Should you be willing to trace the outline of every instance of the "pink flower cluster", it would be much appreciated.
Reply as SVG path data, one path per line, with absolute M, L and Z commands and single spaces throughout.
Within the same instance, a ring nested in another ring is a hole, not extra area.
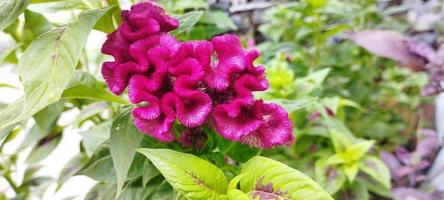
M 115 61 L 103 63 L 102 74 L 112 92 L 119 95 L 128 87 L 128 93 L 131 102 L 138 105 L 132 113 L 136 127 L 141 131 L 161 141 L 169 142 L 174 140 L 173 127 L 176 119 L 191 131 L 205 124 L 213 128 L 226 139 L 243 143 L 254 147 L 269 148 L 277 145 L 290 144 L 294 141 L 291 122 L 286 111 L 280 106 L 254 99 L 252 92 L 266 90 L 268 86 L 263 67 L 254 66 L 253 62 L 259 55 L 259 51 L 243 49 L 239 38 L 234 35 L 224 35 L 215 37 L 210 41 L 194 41 L 180 42 L 168 32 L 178 28 L 179 24 L 177 20 L 166 15 L 163 9 L 151 3 L 140 3 L 132 6 L 130 11 L 122 11 L 122 23 L 117 30 L 110 34 L 102 48 L 102 52 L 114 57 Z

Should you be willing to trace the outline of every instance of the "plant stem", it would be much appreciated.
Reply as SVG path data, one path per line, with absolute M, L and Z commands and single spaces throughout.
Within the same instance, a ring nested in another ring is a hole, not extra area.
M 16 184 L 12 179 L 9 173 L 5 173 L 4 176 L 5 180 L 9 183 L 15 193 L 18 194 L 18 188 Z

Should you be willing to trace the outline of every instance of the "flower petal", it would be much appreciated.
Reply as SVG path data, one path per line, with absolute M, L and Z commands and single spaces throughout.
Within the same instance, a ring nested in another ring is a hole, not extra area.
M 294 141 L 294 136 L 292 132 L 292 125 L 287 112 L 283 108 L 276 104 L 263 104 L 263 121 L 259 128 L 251 134 L 244 136 L 241 140 L 241 142 L 249 145 L 254 147 L 267 148 L 271 148 L 277 145 L 285 145 L 283 144 L 291 145 Z

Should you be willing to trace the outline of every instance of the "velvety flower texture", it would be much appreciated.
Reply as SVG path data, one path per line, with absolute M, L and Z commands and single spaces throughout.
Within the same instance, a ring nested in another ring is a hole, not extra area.
M 104 62 L 102 68 L 102 74 L 109 88 L 114 94 L 119 95 L 127 88 L 130 101 L 138 106 L 132 111 L 136 127 L 141 131 L 161 141 L 168 142 L 174 141 L 173 124 L 177 121 L 187 128 L 179 139 L 185 147 L 189 147 L 193 143 L 201 148 L 206 138 L 205 134 L 194 134 L 199 127 L 205 125 L 212 127 L 222 136 L 228 140 L 237 141 L 254 147 L 267 148 L 285 144 L 292 144 L 294 137 L 292 133 L 292 126 L 286 111 L 280 106 L 255 99 L 252 92 L 266 90 L 269 86 L 264 74 L 265 69 L 261 66 L 256 66 L 252 63 L 259 55 L 258 50 L 245 50 L 237 36 L 229 34 L 215 37 L 210 41 L 192 41 L 180 42 L 168 32 L 178 28 L 179 24 L 177 20 L 166 15 L 163 9 L 151 3 L 140 3 L 132 6 L 130 11 L 122 11 L 122 23 L 117 30 L 110 34 L 102 48 L 102 53 L 114 56 L 114 61 Z

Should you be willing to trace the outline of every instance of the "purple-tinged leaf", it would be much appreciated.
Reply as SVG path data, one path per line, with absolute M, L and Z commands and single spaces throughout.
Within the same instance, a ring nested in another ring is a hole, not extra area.
M 402 187 L 400 188 L 396 188 L 392 190 L 393 198 L 396 200 L 432 200 L 431 196 L 428 194 L 423 192 L 416 189 L 410 188 Z
M 401 163 L 398 160 L 393 154 L 383 151 L 380 152 L 380 157 L 383 161 L 388 167 L 390 171 L 392 178 L 396 180 L 400 178 L 397 172 L 397 170 L 401 167 Z
M 368 31 L 355 32 L 348 34 L 347 38 L 374 54 L 383 57 L 395 60 L 399 62 L 403 65 L 405 65 L 415 70 L 419 70 L 423 69 L 424 63 L 420 57 L 415 55 L 410 52 L 408 44 L 411 40 L 407 37 L 397 32 L 391 31 L 378 31 L 366 30 Z
M 436 65 L 441 65 L 443 64 L 443 60 L 439 58 L 437 54 L 433 48 L 428 44 L 424 42 L 420 41 L 410 40 L 407 44 L 409 52 L 426 60 L 426 61 Z
M 398 160 L 400 160 L 402 164 L 406 165 L 410 165 L 411 163 L 411 154 L 408 150 L 403 147 L 398 147 L 397 149 L 396 147 L 395 154 Z
M 423 137 L 422 139 L 418 141 L 414 154 L 415 154 L 420 158 L 422 158 L 428 156 L 433 153 L 438 144 L 438 137 L 435 131 L 430 129 L 422 129 L 421 133 Z

